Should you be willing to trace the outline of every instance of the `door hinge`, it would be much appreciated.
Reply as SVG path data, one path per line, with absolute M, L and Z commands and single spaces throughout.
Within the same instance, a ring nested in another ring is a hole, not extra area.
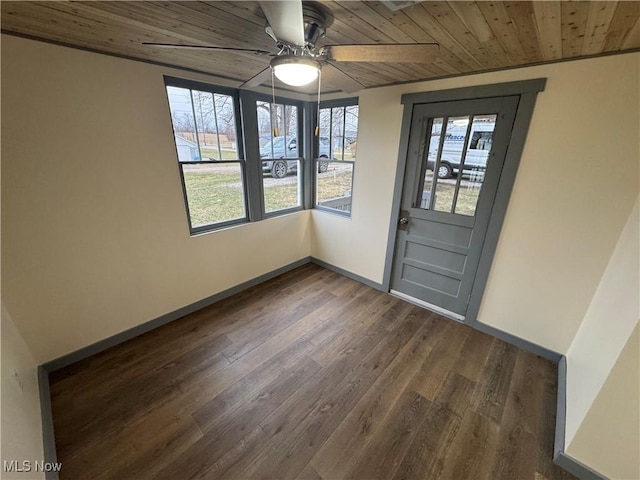
M 471 297 L 471 293 L 470 293 L 467 298 L 466 305 L 468 306 L 470 302 Z

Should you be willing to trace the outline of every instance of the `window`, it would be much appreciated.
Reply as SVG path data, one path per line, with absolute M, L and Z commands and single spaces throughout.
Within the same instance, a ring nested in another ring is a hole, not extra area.
M 167 82 L 166 87 L 174 133 L 174 137 L 187 208 L 190 231 L 194 233 L 247 220 L 243 154 L 239 146 L 236 113 L 237 100 L 233 93 L 201 88 L 190 88 Z
M 299 118 L 301 112 L 297 105 L 281 104 L 275 104 L 265 101 L 256 101 L 256 105 L 260 158 L 263 177 L 264 206 L 265 214 L 300 208 L 302 196 L 300 176 L 302 155 L 298 148 L 299 127 L 300 123 Z
M 319 113 L 319 130 L 317 138 L 316 163 L 317 167 L 315 205 L 322 209 L 328 209 L 349 216 L 351 212 L 353 177 L 356 155 L 359 106 L 350 100 L 337 105 L 325 107 L 321 105 Z
M 416 203 L 422 208 L 468 216 L 474 216 L 482 186 L 492 144 L 493 133 L 497 119 L 496 115 L 476 115 L 456 117 L 441 117 L 430 119 L 430 130 L 423 185 Z M 444 140 L 440 143 L 440 137 L 444 127 Z
M 241 223 L 257 221 L 315 206 L 350 217 L 358 123 L 357 98 L 326 102 L 319 111 L 319 134 L 314 136 L 316 104 L 282 97 L 272 97 L 256 92 L 206 84 L 201 82 L 165 76 L 165 85 L 173 129 L 173 133 L 189 228 L 192 235 Z

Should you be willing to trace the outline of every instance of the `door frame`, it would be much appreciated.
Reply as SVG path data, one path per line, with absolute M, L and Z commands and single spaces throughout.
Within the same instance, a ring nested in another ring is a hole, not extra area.
M 407 162 L 411 121 L 415 104 L 419 104 L 511 96 L 519 96 L 518 104 L 512 130 L 487 229 L 464 321 L 466 325 L 474 326 L 478 324 L 477 317 L 497 245 L 521 156 L 523 150 L 538 92 L 544 91 L 547 78 L 539 78 L 530 80 L 484 85 L 402 95 L 401 100 L 404 108 L 392 207 L 389 229 L 382 288 L 386 292 L 390 291 L 391 278 L 404 179 Z

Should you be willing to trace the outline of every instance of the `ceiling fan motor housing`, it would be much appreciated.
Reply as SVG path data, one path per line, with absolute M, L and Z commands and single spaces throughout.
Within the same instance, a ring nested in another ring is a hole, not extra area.
M 312 49 L 314 48 L 316 43 L 325 33 L 327 28 L 332 24 L 334 19 L 330 10 L 318 2 L 308 1 L 310 2 L 303 2 L 302 7 L 304 26 L 304 34 L 306 46 Z

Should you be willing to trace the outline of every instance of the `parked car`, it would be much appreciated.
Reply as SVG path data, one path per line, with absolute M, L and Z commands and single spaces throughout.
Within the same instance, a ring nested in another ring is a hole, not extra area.
M 489 154 L 491 149 L 495 122 L 473 122 L 470 134 L 471 139 L 464 163 L 463 172 L 485 173 Z M 455 174 L 459 173 L 462 154 L 464 147 L 467 125 L 457 125 L 453 124 L 447 128 L 440 162 L 437 174 L 440 179 L 450 178 Z M 431 138 L 427 159 L 427 169 L 433 171 L 437 156 L 440 140 L 440 135 L 437 131 Z
M 270 140 L 260 148 L 260 156 L 262 160 L 262 167 L 263 173 L 267 173 L 276 178 L 283 178 L 289 173 L 295 172 L 297 169 L 299 156 L 298 151 L 297 140 L 295 136 L 291 137 L 278 136 Z M 329 137 L 319 137 L 319 158 L 328 160 L 331 152 Z M 328 161 L 320 161 L 318 164 L 318 173 L 326 172 L 328 168 Z

